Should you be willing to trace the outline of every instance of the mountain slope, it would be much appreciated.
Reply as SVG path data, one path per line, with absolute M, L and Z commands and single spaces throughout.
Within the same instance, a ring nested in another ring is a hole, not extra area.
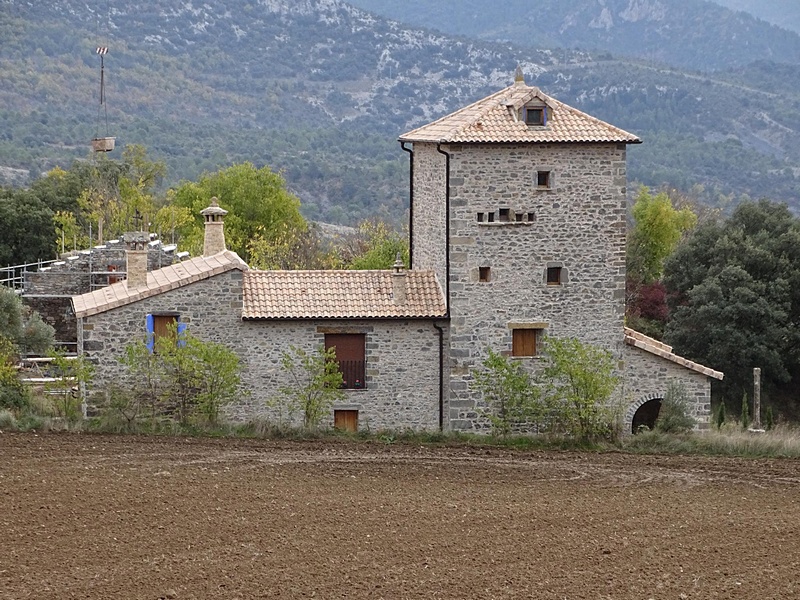
M 708 71 L 740 66 L 756 60 L 772 60 L 796 64 L 800 58 L 800 35 L 765 23 L 750 15 L 735 12 L 704 0 L 541 0 L 535 3 L 524 0 L 509 0 L 499 4 L 490 0 L 403 0 L 352 0 L 353 4 L 387 17 L 418 26 L 430 27 L 444 32 L 487 40 L 506 40 L 523 46 L 585 48 L 665 63 L 682 68 Z
M 730 9 L 747 12 L 774 25 L 800 33 L 800 4 L 795 0 L 770 0 L 766 2 L 762 0 L 713 0 L 717 3 Z
M 307 216 L 346 223 L 372 213 L 400 220 L 407 201 L 407 158 L 396 142 L 397 135 L 510 84 L 514 67 L 521 63 L 530 81 L 557 98 L 641 136 L 645 143 L 630 150 L 630 177 L 651 186 L 666 184 L 686 190 L 702 183 L 704 199 L 714 202 L 719 194 L 765 195 L 798 204 L 796 173 L 800 173 L 800 149 L 794 141 L 800 128 L 800 78 L 797 67 L 764 63 L 757 69 L 703 77 L 648 64 L 597 57 L 581 52 L 556 53 L 445 36 L 383 20 L 337 0 L 218 0 L 199 5 L 151 0 L 132 7 L 121 0 L 108 0 L 108 14 L 97 16 L 78 0 L 57 0 L 47 3 L 0 0 L 0 149 L 0 178 L 10 168 L 31 170 L 33 174 L 87 155 L 88 139 L 106 133 L 104 116 L 97 113 L 98 59 L 93 50 L 98 43 L 112 48 L 105 60 L 108 85 L 109 134 L 118 136 L 118 147 L 139 142 L 169 165 L 171 182 L 244 160 L 282 170 L 291 188 L 301 196 Z

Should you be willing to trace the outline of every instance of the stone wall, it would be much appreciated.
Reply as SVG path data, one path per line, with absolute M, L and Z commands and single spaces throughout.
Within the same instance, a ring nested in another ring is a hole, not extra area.
M 548 335 L 575 337 L 620 354 L 624 313 L 626 205 L 625 146 L 613 144 L 519 145 L 466 145 L 445 147 L 451 154 L 450 308 L 451 320 L 451 414 L 453 429 L 480 427 L 476 409 L 480 404 L 480 395 L 472 386 L 471 370 L 481 365 L 488 348 L 510 353 L 513 326 L 542 326 Z M 546 284 L 547 267 L 562 268 L 560 285 Z M 537 171 L 549 171 L 549 188 L 538 186 Z M 480 267 L 489 267 L 489 281 L 480 281 Z M 537 359 L 527 359 L 533 367 Z
M 446 195 L 446 182 L 445 156 L 437 151 L 436 144 L 414 143 L 414 153 L 413 244 L 413 269 L 430 269 L 435 271 L 438 279 L 444 288 L 446 284 Z
M 372 429 L 438 429 L 438 372 L 439 358 L 438 333 L 430 320 L 378 321 L 244 321 L 240 319 L 242 303 L 242 272 L 235 270 L 128 305 L 86 318 L 79 329 L 84 352 L 98 367 L 91 389 L 102 392 L 112 383 L 124 383 L 124 372 L 118 361 L 126 345 L 146 334 L 145 314 L 162 312 L 179 313 L 181 321 L 188 323 L 189 332 L 201 339 L 223 343 L 239 355 L 243 364 L 243 393 L 239 401 L 225 410 L 230 419 L 243 420 L 259 416 L 278 419 L 278 411 L 268 406 L 267 401 L 275 397 L 280 386 L 290 383 L 280 364 L 281 353 L 293 345 L 310 351 L 324 343 L 324 333 L 366 333 L 367 388 L 360 390 L 346 390 L 346 402 L 337 408 L 359 409 L 359 427 Z
M 682 383 L 685 387 L 689 397 L 689 412 L 696 420 L 700 429 L 709 428 L 711 409 L 711 382 L 707 376 L 693 371 L 636 347 L 625 345 L 623 354 L 625 365 L 623 394 L 626 404 L 625 420 L 626 430 L 630 432 L 630 427 L 636 412 L 643 404 L 650 400 L 664 398 L 670 380 Z
M 24 296 L 51 295 L 76 295 L 92 291 L 90 274 L 95 273 L 93 282 L 97 288 L 106 285 L 114 282 L 125 278 L 126 266 L 125 244 L 113 239 L 107 244 L 80 251 L 35 272 L 26 272 L 24 276 Z M 180 257 L 173 245 L 165 246 L 158 240 L 148 243 L 148 272 L 179 261 Z

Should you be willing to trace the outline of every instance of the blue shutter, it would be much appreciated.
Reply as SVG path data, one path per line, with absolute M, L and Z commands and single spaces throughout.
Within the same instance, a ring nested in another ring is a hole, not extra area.
M 547 125 L 548 108 L 546 105 L 542 110 L 542 125 L 545 126 Z
M 177 347 L 182 348 L 186 346 L 185 331 L 186 333 L 187 325 L 188 324 L 177 321 Z
M 146 314 L 146 329 L 147 333 L 146 338 L 146 343 L 148 350 L 152 353 L 154 350 L 154 343 L 155 339 L 154 328 L 154 318 L 152 314 Z

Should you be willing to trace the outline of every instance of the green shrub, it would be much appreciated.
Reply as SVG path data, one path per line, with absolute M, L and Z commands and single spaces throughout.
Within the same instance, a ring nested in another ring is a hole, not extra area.
M 619 380 L 614 374 L 615 363 L 610 352 L 572 338 L 546 338 L 544 351 L 547 361 L 542 377 L 544 396 L 554 418 L 554 423 L 567 434 L 583 440 L 611 439 L 618 429 L 619 417 L 617 409 L 609 402 Z
M 747 393 L 745 392 L 742 397 L 741 410 L 741 415 L 740 420 L 742 429 L 745 430 L 749 428 L 751 423 L 749 411 L 749 406 Z
M 726 413 L 725 404 L 723 400 L 719 406 L 715 414 L 714 423 L 717 429 L 721 429 L 724 425 L 726 420 Z
M 534 387 L 530 376 L 524 369 L 521 363 L 489 350 L 488 357 L 483 361 L 483 370 L 473 370 L 473 376 L 477 389 L 481 391 L 486 407 L 483 412 L 492 425 L 492 433 L 504 437 L 510 434 L 516 427 L 528 423 L 538 423 L 544 414 L 543 407 L 540 401 L 540 390 Z
M 0 409 L 0 431 L 5 430 L 14 430 L 18 429 L 18 423 L 16 418 L 14 414 L 10 410 L 4 409 Z
M 288 374 L 291 384 L 279 387 L 279 396 L 269 401 L 270 405 L 279 409 L 280 415 L 279 427 L 283 425 L 283 415 L 285 409 L 288 422 L 292 421 L 294 415 L 299 412 L 302 416 L 304 429 L 316 430 L 334 403 L 343 400 L 345 395 L 341 387 L 343 383 L 342 374 L 336 361 L 335 348 L 326 349 L 321 346 L 311 353 L 291 345 L 288 351 L 283 352 L 281 362 L 284 372 Z
M 774 427 L 775 423 L 774 422 L 774 418 L 772 406 L 768 406 L 766 410 L 765 421 L 765 427 L 767 431 L 771 431 Z
M 689 415 L 688 400 L 688 394 L 684 385 L 680 382 L 670 380 L 655 424 L 655 430 L 665 433 L 677 433 L 689 431 L 695 427 L 695 420 Z

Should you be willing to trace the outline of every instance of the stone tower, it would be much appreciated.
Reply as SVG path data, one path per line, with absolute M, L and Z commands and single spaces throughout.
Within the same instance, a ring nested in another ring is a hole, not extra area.
M 621 354 L 624 309 L 626 206 L 626 144 L 641 142 L 637 137 L 568 106 L 527 85 L 519 70 L 513 85 L 460 110 L 401 136 L 402 147 L 411 153 L 411 240 L 412 268 L 434 269 L 444 289 L 449 313 L 449 418 L 453 430 L 482 427 L 476 404 L 480 398 L 472 386 L 471 370 L 482 363 L 489 349 L 517 357 L 534 369 L 543 335 L 571 336 Z

